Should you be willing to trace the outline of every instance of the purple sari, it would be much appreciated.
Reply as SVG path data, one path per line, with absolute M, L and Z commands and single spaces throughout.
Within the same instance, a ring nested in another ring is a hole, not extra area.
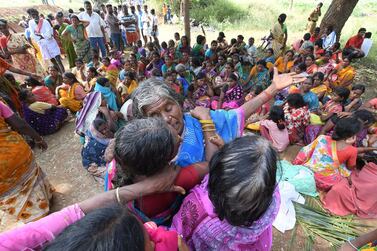
M 33 111 L 29 109 L 28 105 L 24 103 L 22 105 L 24 116 L 25 121 L 36 131 L 41 135 L 49 135 L 57 132 L 68 115 L 66 108 L 59 108 L 46 110 L 44 114 L 38 113 Z
M 272 245 L 272 224 L 278 212 L 280 205 L 280 195 L 277 187 L 274 193 L 273 198 L 270 206 L 260 219 L 256 221 L 249 227 L 232 226 L 225 220 L 221 221 L 214 212 L 214 208 L 209 198 L 207 189 L 209 176 L 207 175 L 200 185 L 196 186 L 185 199 L 178 213 L 173 217 L 172 228 L 183 236 L 183 240 L 187 243 L 191 250 L 217 250 L 221 251 L 230 250 L 270 250 Z

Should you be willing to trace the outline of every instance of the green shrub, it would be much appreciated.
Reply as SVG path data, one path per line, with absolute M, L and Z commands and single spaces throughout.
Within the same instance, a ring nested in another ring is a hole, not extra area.
M 247 15 L 247 10 L 243 9 L 232 1 L 228 0 L 193 0 L 191 4 L 191 17 L 196 20 L 202 22 L 215 26 L 219 26 L 222 23 L 233 23 L 241 19 Z

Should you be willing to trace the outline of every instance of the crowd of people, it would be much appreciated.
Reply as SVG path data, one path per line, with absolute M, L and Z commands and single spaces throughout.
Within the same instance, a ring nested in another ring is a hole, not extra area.
M 239 35 L 228 42 L 224 33 L 220 31 L 217 40 L 207 41 L 206 36 L 198 35 L 191 48 L 190 38 L 177 33 L 167 42 L 159 40 L 159 19 L 154 10 L 140 4 L 119 6 L 103 5 L 96 11 L 88 0 L 78 14 L 61 12 L 45 17 L 35 9 L 29 9 L 23 23 L 25 34 L 11 33 L 7 20 L 0 19 L 0 151 L 1 160 L 0 203 L 1 212 L 0 229 L 4 230 L 15 224 L 26 224 L 0 234 L 0 247 L 10 250 L 38 249 L 57 250 L 270 250 L 272 246 L 272 226 L 290 195 L 279 189 L 283 175 L 296 191 L 308 195 L 319 196 L 324 208 L 332 214 L 342 216 L 353 214 L 363 218 L 377 218 L 377 201 L 372 195 L 377 186 L 377 98 L 364 100 L 366 85 L 355 80 L 354 59 L 367 56 L 371 46 L 371 33 L 362 28 L 342 48 L 331 25 L 323 32 L 316 25 L 321 13 L 322 3 L 310 14 L 307 33 L 291 45 L 287 45 L 288 29 L 285 23 L 287 15 L 281 13 L 271 30 L 271 46 L 261 53 L 254 44 L 255 38 Z M 31 148 L 37 146 L 44 150 L 48 147 L 42 136 L 55 133 L 73 116 L 76 124 L 75 133 L 80 135 L 82 164 L 104 187 L 105 192 L 49 215 L 50 201 L 53 189 L 35 159 Z M 292 144 L 302 147 L 292 162 L 283 162 L 278 159 Z M 350 241 L 343 246 L 360 248 L 376 238 L 374 231 L 371 237 Z M 165 23 L 170 23 L 171 7 L 164 4 L 162 15 Z M 27 76 L 22 83 L 18 82 L 13 73 Z M 301 173 L 288 178 L 284 175 L 294 170 Z M 304 190 L 297 179 L 307 184 Z

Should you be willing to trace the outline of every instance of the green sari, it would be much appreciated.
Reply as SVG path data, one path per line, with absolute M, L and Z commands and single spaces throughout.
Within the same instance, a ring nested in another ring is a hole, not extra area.
M 68 27 L 68 24 L 63 22 L 58 31 L 62 44 L 62 46 L 68 59 L 70 69 L 71 67 L 72 69 L 75 65 L 75 61 L 77 57 L 72 41 L 66 37 L 62 36 L 63 31 Z
M 66 29 L 70 34 L 73 42 L 73 44 L 77 57 L 81 59 L 86 63 L 89 63 L 91 60 L 91 56 L 90 43 L 86 35 L 85 27 L 81 24 L 79 24 L 76 29 L 73 25 L 68 25 Z

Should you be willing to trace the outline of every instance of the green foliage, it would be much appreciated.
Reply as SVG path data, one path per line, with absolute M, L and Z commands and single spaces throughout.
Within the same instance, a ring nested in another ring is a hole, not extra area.
M 223 23 L 233 23 L 245 17 L 247 13 L 247 11 L 239 6 L 234 1 L 224 0 L 192 0 L 191 7 L 191 17 L 196 20 L 207 23 L 211 25 L 217 26 Z
M 339 217 L 331 215 L 323 209 L 322 205 L 318 198 L 314 198 L 306 196 L 306 205 L 295 203 L 297 221 L 307 239 L 305 246 L 305 250 L 312 250 L 315 241 L 317 237 L 324 239 L 330 244 L 331 249 L 335 250 L 341 246 L 349 237 L 356 237 L 361 233 L 360 229 L 368 226 L 354 221 L 353 217 Z M 292 239 L 296 239 L 296 229 L 292 233 Z

